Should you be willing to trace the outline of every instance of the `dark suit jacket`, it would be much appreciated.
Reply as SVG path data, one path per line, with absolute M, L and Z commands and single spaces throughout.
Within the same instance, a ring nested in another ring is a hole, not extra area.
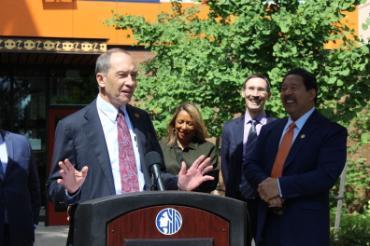
M 41 201 L 40 188 L 38 175 L 36 167 L 32 161 L 32 155 L 31 148 L 28 141 L 24 136 L 5 131 L 0 131 L 6 145 L 8 156 L 8 164 L 6 172 L 2 180 L 0 177 L 0 232 L 3 231 L 5 208 L 6 209 L 12 245 L 28 245 L 34 241 L 34 225 L 38 224 L 39 212 Z M 0 245 L 4 245 L 2 242 L 4 234 L 0 233 Z
M 74 202 L 81 202 L 87 200 L 116 194 L 111 166 L 102 126 L 99 118 L 96 103 L 96 99 L 94 101 L 82 109 L 58 122 L 56 131 L 51 173 L 48 182 L 48 192 L 49 198 L 55 202 L 64 203 L 68 203 L 64 188 L 56 182 L 60 176 L 58 162 L 67 158 L 74 164 L 76 169 L 80 170 L 83 166 L 87 165 L 89 167 L 87 176 Z M 156 137 L 155 131 L 148 114 L 144 111 L 127 104 L 127 111 L 133 126 L 133 129 L 137 137 L 141 165 L 141 169 L 144 175 L 145 183 L 144 190 L 150 190 L 152 185 L 151 177 L 145 165 L 145 154 L 150 151 L 156 151 L 162 153 Z M 176 189 L 177 179 L 172 175 L 163 175 L 165 179 L 164 181 L 167 189 Z
M 223 128 L 221 140 L 221 166 L 224 184 L 225 184 L 225 196 L 232 197 L 238 199 L 242 199 L 239 188 L 241 181 L 242 170 L 243 154 L 243 148 L 244 126 L 244 120 L 245 116 L 243 115 L 235 119 L 229 121 L 225 123 Z M 267 119 L 268 123 L 275 119 L 274 118 L 268 117 Z M 249 187 L 250 190 L 253 190 L 252 187 Z M 244 188 L 248 189 L 248 185 Z
M 346 159 L 346 141 L 347 133 L 346 129 L 335 123 L 331 122 L 316 111 L 314 111 L 297 136 L 292 146 L 284 166 L 283 175 L 279 180 L 284 201 L 282 215 L 274 215 L 268 212 L 265 202 L 260 201 L 258 211 L 257 240 L 258 244 L 265 240 L 265 245 L 280 245 L 276 243 L 267 243 L 268 239 L 276 237 L 277 233 L 281 240 L 281 245 L 296 245 L 304 246 L 319 245 L 329 245 L 329 190 L 334 184 L 344 167 Z M 273 122 L 263 128 L 259 136 L 254 153 L 246 161 L 246 170 L 245 175 L 255 188 L 262 181 L 270 176 L 275 157 L 278 149 L 280 139 L 287 119 L 282 119 Z

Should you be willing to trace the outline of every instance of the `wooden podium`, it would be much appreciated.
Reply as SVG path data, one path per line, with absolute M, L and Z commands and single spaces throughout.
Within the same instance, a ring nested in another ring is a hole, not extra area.
M 248 213 L 245 203 L 237 200 L 208 194 L 193 192 L 165 191 L 141 192 L 109 197 L 87 201 L 78 205 L 75 215 L 74 240 L 74 245 L 83 246 L 100 246 L 104 245 L 113 246 L 200 246 L 245 246 L 249 241 L 250 233 L 248 225 Z

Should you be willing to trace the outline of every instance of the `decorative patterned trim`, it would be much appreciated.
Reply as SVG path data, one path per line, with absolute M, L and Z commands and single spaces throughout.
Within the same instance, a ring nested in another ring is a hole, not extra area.
M 56 53 L 104 53 L 107 49 L 107 45 L 106 41 L 102 40 L 65 39 L 43 38 L 22 38 L 4 37 L 0 37 L 0 51 L 3 52 L 20 52 L 18 51 L 27 52 Z

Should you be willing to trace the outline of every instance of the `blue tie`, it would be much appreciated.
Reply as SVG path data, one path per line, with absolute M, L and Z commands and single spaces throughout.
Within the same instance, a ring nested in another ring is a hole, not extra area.
M 255 120 L 251 120 L 250 122 L 251 126 L 248 135 L 246 146 L 245 145 L 243 149 L 244 151 L 244 155 L 243 157 L 245 158 L 251 154 L 255 146 L 257 139 L 257 133 L 256 126 L 258 123 L 259 122 Z
M 247 157 L 248 156 L 252 153 L 255 146 L 256 145 L 257 137 L 256 125 L 258 124 L 258 121 L 254 120 L 249 121 L 249 122 L 251 126 L 248 135 L 247 141 L 244 147 L 243 148 L 243 154 L 242 169 L 241 182 L 239 188 L 241 196 L 245 199 L 252 199 L 255 197 L 255 193 L 253 189 L 249 183 L 246 179 L 243 172 L 244 168 L 243 166 Z

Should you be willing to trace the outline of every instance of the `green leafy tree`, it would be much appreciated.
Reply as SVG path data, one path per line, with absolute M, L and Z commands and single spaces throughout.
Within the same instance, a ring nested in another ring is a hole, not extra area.
M 362 43 L 353 35 L 353 31 L 346 26 L 336 24 L 344 17 L 344 11 L 352 11 L 360 0 L 308 0 L 301 4 L 297 1 L 291 1 L 229 0 L 208 0 L 209 10 L 208 18 L 200 19 L 197 7 L 184 9 L 178 1 L 172 1 L 172 12 L 159 15 L 156 22 L 152 23 L 146 21 L 143 17 L 115 14 L 110 21 L 117 29 L 131 29 L 138 44 L 146 47 L 156 55 L 154 59 L 144 65 L 139 88 L 135 96 L 143 107 L 150 111 L 153 115 L 156 128 L 162 133 L 173 109 L 182 101 L 192 101 L 200 106 L 212 136 L 218 136 L 224 121 L 230 119 L 233 114 L 244 111 L 240 95 L 240 89 L 245 77 L 252 73 L 261 72 L 269 75 L 273 85 L 273 97 L 267 108 L 278 116 L 284 116 L 278 94 L 278 88 L 284 74 L 290 69 L 296 67 L 304 67 L 318 76 L 320 85 L 319 107 L 326 115 L 347 125 L 365 107 L 369 90 L 369 46 Z M 325 49 L 324 44 L 341 41 L 340 49 Z
M 212 136 L 219 136 L 224 122 L 232 118 L 234 114 L 244 111 L 244 104 L 240 95 L 242 84 L 245 78 L 252 73 L 261 72 L 268 75 L 273 85 L 272 98 L 266 108 L 279 118 L 285 115 L 279 97 L 279 85 L 285 72 L 296 67 L 303 67 L 315 74 L 318 79 L 320 89 L 317 107 L 328 117 L 351 129 L 351 142 L 362 146 L 369 142 L 369 105 L 370 59 L 369 52 L 370 44 L 358 39 L 352 29 L 340 22 L 347 12 L 353 11 L 362 0 L 307 0 L 303 1 L 281 0 L 277 1 L 245 0 L 208 0 L 209 11 L 206 19 L 200 17 L 198 8 L 205 5 L 196 5 L 192 8 L 183 8 L 180 1 L 172 1 L 172 12 L 160 14 L 155 22 L 148 22 L 143 17 L 122 15 L 116 12 L 108 22 L 118 29 L 130 29 L 138 43 L 154 53 L 155 57 L 143 65 L 136 97 L 139 104 L 153 115 L 154 123 L 159 133 L 163 134 L 173 109 L 182 101 L 190 101 L 198 104 Z M 350 172 L 368 176 L 368 168 L 360 168 L 354 164 Z M 361 179 L 362 185 L 368 186 L 368 179 Z M 336 45 L 336 48 L 327 48 L 330 43 Z

